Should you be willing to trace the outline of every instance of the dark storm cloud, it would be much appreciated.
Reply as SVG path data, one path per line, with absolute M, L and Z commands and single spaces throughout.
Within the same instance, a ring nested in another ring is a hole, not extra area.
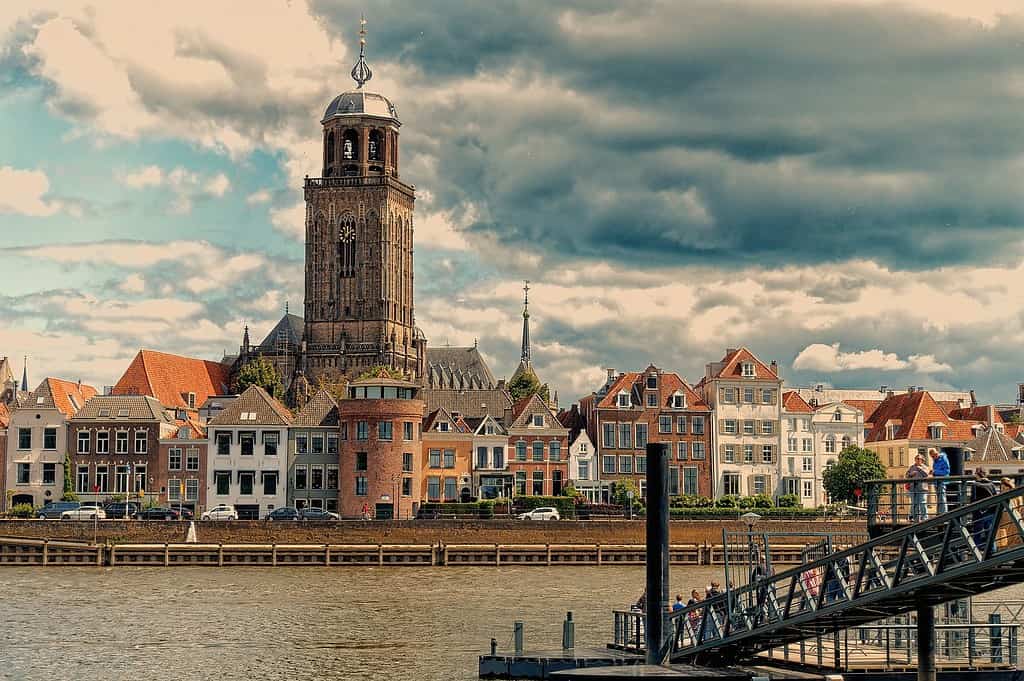
M 439 209 L 473 208 L 479 218 L 467 230 L 494 236 L 507 247 L 524 246 L 557 257 L 609 258 L 633 265 L 695 262 L 771 265 L 865 257 L 912 268 L 1017 255 L 1024 208 L 1018 197 L 1024 147 L 1024 23 L 1006 18 L 993 27 L 907 9 L 811 3 L 771 6 L 753 2 L 637 2 L 629 3 L 374 3 L 371 14 L 370 62 L 377 72 L 404 79 L 403 92 L 391 92 L 402 114 L 407 177 L 430 190 Z M 350 42 L 362 6 L 352 2 L 322 2 L 315 6 L 332 30 Z M 419 153 L 433 162 L 417 163 Z

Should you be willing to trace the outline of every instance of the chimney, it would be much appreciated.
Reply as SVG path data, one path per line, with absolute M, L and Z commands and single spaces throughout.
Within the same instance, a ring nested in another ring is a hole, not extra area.
M 915 392 L 915 386 L 911 385 L 908 385 L 906 391 L 909 395 Z
M 969 394 L 971 402 L 971 407 L 975 407 L 978 406 L 977 398 L 976 397 L 975 392 L 973 389 L 969 391 Z
M 770 367 L 771 371 L 777 375 L 778 373 L 778 364 L 776 360 L 772 360 L 770 363 Z
M 737 352 L 737 349 L 735 348 L 727 348 L 726 353 L 728 355 L 732 354 Z
M 607 376 L 607 380 L 610 384 L 614 380 L 616 373 L 616 369 L 612 368 L 607 368 L 605 369 Z
M 988 410 L 987 417 L 987 421 L 990 428 L 994 427 L 995 421 L 995 405 L 989 405 L 987 409 Z
M 815 387 L 815 391 L 818 392 L 822 392 L 823 390 L 823 385 L 819 383 Z

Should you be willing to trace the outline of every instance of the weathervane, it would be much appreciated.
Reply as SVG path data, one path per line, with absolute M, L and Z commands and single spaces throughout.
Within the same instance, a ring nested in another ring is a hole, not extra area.
M 366 63 L 365 59 L 366 29 L 366 21 L 364 16 L 360 17 L 360 49 L 359 58 L 356 64 L 351 71 L 351 75 L 357 84 L 357 89 L 363 88 L 361 87 L 372 78 L 372 72 Z

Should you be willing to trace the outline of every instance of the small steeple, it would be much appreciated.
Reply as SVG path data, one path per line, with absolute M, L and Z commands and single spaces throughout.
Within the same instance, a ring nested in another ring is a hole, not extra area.
M 525 280 L 524 285 L 524 299 L 523 322 L 522 342 L 521 351 L 521 364 L 528 367 L 531 366 L 531 355 L 529 325 L 528 299 L 529 287 L 529 280 Z
M 366 31 L 365 27 L 367 23 L 364 16 L 361 16 L 360 23 L 360 48 L 359 59 L 351 71 L 351 75 L 357 85 L 357 89 L 361 89 L 365 83 L 369 81 L 372 77 L 372 72 L 366 63 L 365 58 Z
M 24 358 L 24 364 L 23 375 L 21 385 L 21 390 L 26 393 L 29 389 L 28 387 L 27 366 L 27 355 Z
M 243 343 L 243 351 L 247 353 L 250 348 L 250 343 L 249 328 L 247 323 L 244 328 Z

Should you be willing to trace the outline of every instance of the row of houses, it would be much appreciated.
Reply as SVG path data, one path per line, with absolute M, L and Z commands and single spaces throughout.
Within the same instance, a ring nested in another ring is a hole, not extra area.
M 47 378 L 32 392 L 0 373 L 0 383 L 18 398 L 0 406 L 0 472 L 4 509 L 21 502 L 38 506 L 60 498 L 67 483 L 84 500 L 132 494 L 197 510 L 221 503 L 233 503 L 244 517 L 260 517 L 281 505 L 324 508 L 347 516 L 413 516 L 422 502 L 559 494 L 570 484 L 594 503 L 607 500 L 613 483 L 630 481 L 645 494 L 646 444 L 659 441 L 671 448 L 670 492 L 695 495 L 795 495 L 804 506 L 827 503 L 821 477 L 845 446 L 856 445 L 876 450 L 891 476 L 899 478 L 918 452 L 937 446 L 957 464 L 984 461 L 997 472 L 1023 472 L 1024 434 L 1019 423 L 1020 407 L 978 406 L 972 393 L 936 393 L 920 389 L 860 391 L 808 387 L 786 388 L 775 362 L 764 363 L 746 348 L 731 349 L 693 385 L 676 373 L 651 365 L 641 371 L 609 372 L 600 388 L 563 411 L 537 394 L 514 402 L 501 382 L 495 383 L 476 348 L 445 348 L 431 364 L 428 385 L 383 378 L 350 382 L 340 400 L 324 389 L 291 410 L 258 386 L 231 396 L 224 364 L 142 350 L 107 395 L 81 383 Z M 476 376 L 457 385 L 452 376 Z

